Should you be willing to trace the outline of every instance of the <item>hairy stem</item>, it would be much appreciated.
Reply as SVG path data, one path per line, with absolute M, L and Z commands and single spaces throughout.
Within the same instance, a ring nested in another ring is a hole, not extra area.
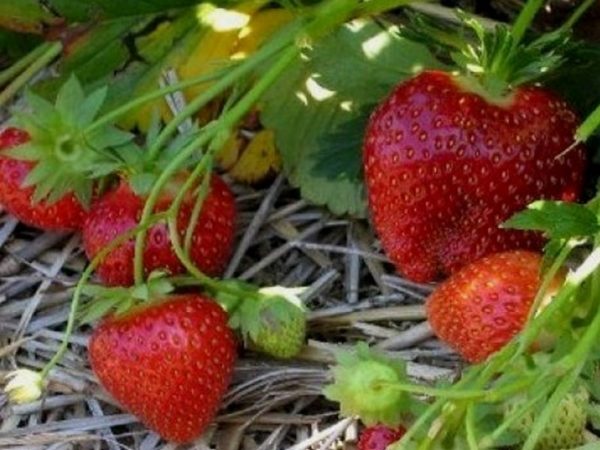
M 44 49 L 44 52 L 18 76 L 0 93 L 0 107 L 4 106 L 7 102 L 41 70 L 45 67 L 61 53 L 63 47 L 60 42 L 54 42 Z
M 237 67 L 225 74 L 221 79 L 192 101 L 169 122 L 149 148 L 148 152 L 151 157 L 155 157 L 169 139 L 176 131 L 179 125 L 202 108 L 212 100 L 256 69 L 259 65 L 263 64 L 292 42 L 299 26 L 299 22 L 295 22 L 280 36 L 266 45 L 253 56 Z
M 74 328 L 81 297 L 84 288 L 91 275 L 96 268 L 109 253 L 141 231 L 142 227 L 138 226 L 118 236 L 100 250 L 83 272 L 76 286 L 71 303 L 66 327 L 63 333 L 63 339 L 58 349 L 51 359 L 44 367 L 41 372 L 42 379 L 46 378 L 53 367 L 60 361 L 67 349 L 69 340 Z M 162 213 L 154 216 L 145 224 L 147 229 L 156 223 L 169 217 L 167 213 Z
M 164 169 L 152 188 L 144 207 L 140 221 L 142 226 L 151 215 L 162 189 L 170 178 L 194 152 L 197 148 L 201 148 L 213 139 L 218 133 L 233 127 L 249 110 L 299 54 L 299 50 L 295 45 L 285 50 L 281 56 L 260 79 L 248 93 L 226 114 L 221 117 L 218 123 L 210 124 L 204 128 L 201 135 L 181 150 L 168 166 Z M 134 275 L 136 284 L 143 283 L 143 252 L 146 234 L 143 229 L 136 237 L 134 264 Z
M 40 56 L 46 52 L 52 43 L 44 42 L 29 52 L 29 53 L 1 72 L 0 73 L 0 86 L 5 84 L 16 76 L 37 60 Z
M 168 94 L 193 86 L 206 83 L 221 78 L 226 70 L 220 70 L 186 80 L 171 84 L 162 88 L 151 91 L 105 114 L 97 119 L 84 130 L 84 134 L 88 134 L 105 125 L 113 122 L 132 110 L 149 102 L 163 97 Z
M 194 232 L 198 223 L 203 206 L 210 189 L 211 181 L 212 163 L 208 163 L 206 170 L 199 189 L 198 190 L 198 194 L 191 213 L 189 222 L 184 237 L 184 250 L 187 255 L 190 254 Z
M 600 126 L 600 104 L 594 111 L 587 116 L 583 123 L 581 123 L 576 132 L 575 137 L 575 143 L 572 147 L 578 144 L 578 143 L 587 141 L 594 133 Z
M 583 15 L 597 0 L 585 0 L 580 4 L 574 12 L 560 28 L 561 30 L 566 31 L 571 30 L 576 23 Z
M 512 34 L 514 41 L 515 48 L 522 40 L 527 30 L 532 23 L 539 10 L 544 4 L 544 0 L 528 0 L 513 24 L 512 30 Z
M 535 422 L 521 450 L 534 450 L 538 441 L 548 422 L 561 401 L 568 393 L 576 382 L 580 372 L 583 367 L 583 363 L 580 363 L 579 367 L 573 370 L 559 382 L 554 392 L 548 400 L 539 416 Z

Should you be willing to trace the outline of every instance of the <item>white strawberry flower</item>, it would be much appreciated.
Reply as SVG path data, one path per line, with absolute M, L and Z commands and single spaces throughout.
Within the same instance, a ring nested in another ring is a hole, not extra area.
M 28 403 L 36 400 L 40 398 L 43 391 L 44 381 L 40 373 L 27 369 L 18 369 L 9 373 L 6 378 L 9 380 L 3 391 L 8 395 L 11 402 L 19 404 Z

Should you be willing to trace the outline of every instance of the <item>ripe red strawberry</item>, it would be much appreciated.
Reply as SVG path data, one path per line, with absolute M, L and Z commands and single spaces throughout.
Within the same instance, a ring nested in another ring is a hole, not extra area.
M 516 334 L 521 330 L 528 316 L 532 303 L 541 283 L 540 273 L 542 259 L 540 254 L 527 251 L 511 251 L 487 256 L 467 266 L 452 276 L 437 288 L 427 300 L 426 309 L 429 322 L 437 336 L 452 347 L 469 362 L 480 362 L 501 348 Z
M 48 230 L 76 230 L 80 228 L 84 220 L 86 213 L 85 209 L 73 194 L 67 194 L 55 202 L 50 202 L 43 200 L 35 203 L 33 199 L 35 187 L 23 185 L 25 180 L 36 163 L 14 159 L 3 154 L 0 158 L 0 204 L 9 212 L 27 225 Z M 4 151 L 29 142 L 29 137 L 26 132 L 17 128 L 8 128 L 0 132 L 0 155 Z
M 405 429 L 402 427 L 395 429 L 390 428 L 384 425 L 376 425 L 374 426 L 370 426 L 363 430 L 360 436 L 358 444 L 358 450 L 386 450 L 388 446 L 402 438 L 405 433 Z
M 190 256 L 199 269 L 209 275 L 214 276 L 221 274 L 227 263 L 232 250 L 236 212 L 234 196 L 223 180 L 214 174 L 211 181 L 210 191 L 205 199 L 201 213 L 193 234 Z M 90 260 L 103 248 L 118 236 L 134 228 L 139 222 L 145 199 L 135 193 L 124 179 L 117 187 L 93 203 L 83 229 L 84 248 Z M 183 273 L 183 267 L 172 248 L 166 223 L 160 222 L 149 229 L 144 254 L 144 269 L 147 275 L 156 270 L 165 270 L 172 274 Z M 133 279 L 134 239 L 132 239 L 111 252 L 97 268 L 97 273 L 106 285 L 132 285 Z M 178 218 L 178 225 L 183 239 L 194 205 L 196 197 L 192 194 L 183 201 Z M 174 196 L 168 188 L 163 194 L 156 206 L 156 211 L 166 210 L 171 204 Z
M 135 307 L 121 316 L 108 316 L 94 332 L 89 345 L 89 355 L 92 368 L 105 388 L 128 410 L 165 439 L 181 443 L 188 442 L 200 435 L 213 418 L 230 381 L 236 357 L 235 339 L 227 324 L 227 316 L 221 307 L 208 298 L 193 294 L 181 295 L 172 295 L 154 303 Z
M 578 120 L 574 112 L 557 95 L 538 87 L 519 87 L 493 101 L 472 90 L 464 79 L 440 71 L 426 71 L 396 87 L 373 113 L 366 132 L 363 159 L 371 216 L 385 251 L 401 273 L 416 281 L 430 281 L 453 272 L 487 254 L 514 249 L 541 249 L 542 241 L 540 235 L 520 231 L 499 229 L 498 225 L 533 201 L 539 199 L 576 200 L 580 192 L 584 168 L 584 148 L 580 145 L 565 155 L 560 154 L 572 143 Z

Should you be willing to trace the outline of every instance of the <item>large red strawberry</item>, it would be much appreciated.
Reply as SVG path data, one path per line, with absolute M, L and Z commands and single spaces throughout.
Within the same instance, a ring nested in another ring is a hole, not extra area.
M 480 362 L 502 347 L 522 329 L 541 283 L 541 254 L 527 251 L 511 251 L 487 256 L 463 268 L 439 286 L 427 300 L 426 309 L 429 322 L 436 335 L 452 347 L 469 362 Z
M 46 200 L 33 201 L 35 187 L 24 184 L 26 178 L 34 166 L 34 162 L 18 160 L 2 154 L 3 151 L 14 148 L 29 141 L 29 137 L 26 132 L 17 128 L 7 128 L 0 133 L 0 175 L 0 204 L 9 212 L 27 225 L 48 230 L 76 230 L 80 228 L 84 220 L 86 213 L 85 209 L 73 194 L 67 194 L 53 203 Z
M 402 427 L 393 429 L 384 425 L 374 425 L 364 429 L 361 433 L 358 444 L 358 450 L 386 450 L 388 446 L 401 439 L 406 430 Z
M 488 96 L 478 83 L 442 71 L 425 71 L 396 87 L 372 114 L 365 136 L 363 159 L 371 217 L 386 253 L 401 273 L 416 281 L 430 281 L 451 273 L 487 254 L 512 249 L 541 249 L 541 236 L 527 232 L 498 229 L 500 224 L 531 202 L 538 199 L 577 200 L 581 189 L 584 167 L 584 149 L 581 145 L 563 154 L 572 143 L 578 120 L 572 109 L 556 95 L 543 88 L 533 86 L 509 88 L 500 95 Z
M 209 192 L 203 203 L 202 210 L 193 233 L 190 254 L 191 259 L 201 271 L 213 276 L 221 274 L 227 263 L 232 250 L 236 212 L 234 196 L 223 180 L 213 174 Z M 145 199 L 134 192 L 127 181 L 122 180 L 118 186 L 93 203 L 83 229 L 84 248 L 90 260 L 107 245 L 120 235 L 134 228 L 139 222 Z M 149 229 L 143 258 L 145 274 L 157 270 L 164 270 L 172 274 L 183 273 L 183 267 L 172 248 L 166 222 L 156 224 Z M 134 240 L 131 239 L 108 254 L 96 269 L 103 282 L 109 285 L 131 285 L 133 280 Z M 178 215 L 178 226 L 182 239 L 189 223 L 197 195 L 190 195 L 184 199 Z M 169 208 L 180 184 L 176 183 L 164 190 L 155 210 L 163 211 Z
M 181 295 L 172 295 L 146 305 L 137 306 L 120 316 L 108 316 L 94 332 L 89 345 L 89 355 L 92 368 L 105 388 L 128 410 L 138 417 L 142 422 L 166 439 L 181 443 L 190 441 L 200 435 L 213 418 L 230 381 L 236 357 L 236 346 L 233 334 L 227 325 L 227 314 L 218 305 L 208 298 L 193 294 Z

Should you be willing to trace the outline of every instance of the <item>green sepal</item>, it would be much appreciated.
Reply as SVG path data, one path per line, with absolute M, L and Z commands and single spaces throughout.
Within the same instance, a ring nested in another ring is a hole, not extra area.
M 552 72 L 566 61 L 565 54 L 575 47 L 571 42 L 571 33 L 562 29 L 547 33 L 527 42 L 517 41 L 513 35 L 510 27 L 505 24 L 498 24 L 491 30 L 485 27 L 476 17 L 457 8 L 456 13 L 463 27 L 459 28 L 446 25 L 417 13 L 409 14 L 411 22 L 404 34 L 411 39 L 429 43 L 444 52 L 461 70 L 463 76 L 470 80 L 474 91 L 481 92 L 491 100 L 501 100 L 509 91 L 517 86 L 536 81 Z
M 92 125 L 102 106 L 106 97 L 106 88 L 101 88 L 86 96 L 80 82 L 72 75 L 58 92 L 54 105 L 29 90 L 24 94 L 29 110 L 25 111 L 19 110 L 13 112 L 13 121 L 16 126 L 26 131 L 31 140 L 4 153 L 11 158 L 33 162 L 35 166 L 24 182 L 24 187 L 34 187 L 33 203 L 43 201 L 52 204 L 67 194 L 72 192 L 85 207 L 89 206 L 95 181 L 112 172 L 107 171 L 107 165 L 116 170 L 122 167 L 116 150 L 121 146 L 132 145 L 133 135 L 108 125 L 87 129 Z
M 90 298 L 81 311 L 81 315 L 79 319 L 80 323 L 89 323 L 95 321 L 111 312 L 116 315 L 120 315 L 124 314 L 132 308 L 138 305 L 158 300 L 170 293 L 174 290 L 174 286 L 164 272 L 156 271 L 150 274 L 145 284 L 138 285 L 131 287 L 108 287 L 97 285 L 86 285 L 83 289 L 83 293 Z
M 324 394 L 328 399 L 339 403 L 341 415 L 350 417 L 357 416 L 367 425 L 373 425 L 379 423 L 392 427 L 398 426 L 402 421 L 403 416 L 410 410 L 411 397 L 395 386 L 408 382 L 405 361 L 391 359 L 368 348 L 365 343 L 360 343 L 351 351 L 342 351 L 337 354 L 337 365 L 332 369 L 334 382 L 323 390 Z

